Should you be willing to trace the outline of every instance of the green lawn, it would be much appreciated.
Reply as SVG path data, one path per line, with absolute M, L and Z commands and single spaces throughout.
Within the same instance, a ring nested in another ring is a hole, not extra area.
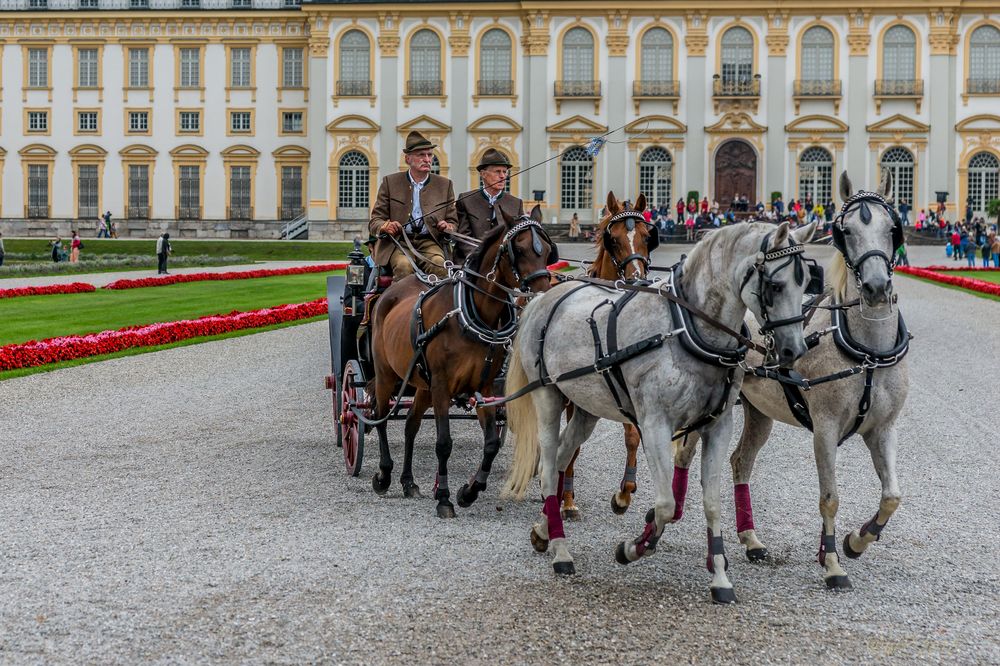
M 171 237 L 171 244 L 174 257 L 196 255 L 219 256 L 238 255 L 254 261 L 281 260 L 335 261 L 344 260 L 354 244 L 348 242 L 320 241 L 249 241 L 235 240 L 231 241 L 186 239 Z M 84 238 L 83 255 L 108 254 L 154 256 L 156 239 L 104 239 Z M 22 253 L 39 255 L 43 259 L 49 259 L 51 238 L 26 239 L 4 238 L 6 253 Z M 68 250 L 68 238 L 63 240 Z
M 0 300 L 0 345 L 23 342 L 67 335 L 91 333 L 128 326 L 195 318 L 207 315 L 250 310 L 290 303 L 306 302 L 326 296 L 326 274 L 308 274 L 244 280 L 195 282 L 158 287 L 115 291 L 100 289 L 93 293 L 23 297 Z
M 996 271 L 951 271 L 943 272 L 941 274 L 957 276 L 980 280 L 993 283 L 1000 283 L 1000 270 Z

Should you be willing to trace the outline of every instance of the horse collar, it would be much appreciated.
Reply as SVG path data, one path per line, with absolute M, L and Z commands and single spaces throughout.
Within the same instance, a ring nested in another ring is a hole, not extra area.
M 692 316 L 688 310 L 673 301 L 668 301 L 672 320 L 682 347 L 696 358 L 712 365 L 723 367 L 732 367 L 738 365 L 745 359 L 748 348 L 744 343 L 734 348 L 718 347 L 705 341 L 694 325 Z M 669 289 L 674 296 L 681 300 L 686 300 L 683 293 L 681 282 L 685 257 L 670 269 L 671 276 Z M 745 338 L 749 338 L 751 334 L 746 324 L 742 323 L 740 332 Z

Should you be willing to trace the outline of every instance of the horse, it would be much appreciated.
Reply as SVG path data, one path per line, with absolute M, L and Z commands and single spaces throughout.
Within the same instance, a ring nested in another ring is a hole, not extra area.
M 673 270 L 671 282 L 623 288 L 624 293 L 581 282 L 560 284 L 531 302 L 524 311 L 514 342 L 506 388 L 509 426 L 515 438 L 514 458 L 503 494 L 522 498 L 537 466 L 544 503 L 540 522 L 531 527 L 531 543 L 540 553 L 552 548 L 555 574 L 575 574 L 559 508 L 563 473 L 579 445 L 590 436 L 599 418 L 633 422 L 641 432 L 655 490 L 655 507 L 647 512 L 644 531 L 636 540 L 616 546 L 615 559 L 623 565 L 653 553 L 667 523 L 673 520 L 674 500 L 671 492 L 672 460 L 668 447 L 672 433 L 686 426 L 699 430 L 703 438 L 703 480 L 709 549 L 707 563 L 713 577 L 710 588 L 715 603 L 735 603 L 736 597 L 728 577 L 721 530 L 719 500 L 721 458 L 732 433 L 731 409 L 740 385 L 745 334 L 736 333 L 748 308 L 769 334 L 771 353 L 782 366 L 790 365 L 807 350 L 802 333 L 801 305 L 804 289 L 801 242 L 812 236 L 813 225 L 792 232 L 787 225 L 745 224 L 720 229 L 696 245 L 687 260 Z M 559 415 L 568 399 L 575 411 L 561 434 Z M 615 320 L 627 316 L 629 326 L 616 331 Z M 545 355 L 546 338 L 559 341 Z
M 651 253 L 659 244 L 658 230 L 641 216 L 647 205 L 645 194 L 639 194 L 633 207 L 627 208 L 616 198 L 613 192 L 609 192 L 606 203 L 606 214 L 598 226 L 595 240 L 596 258 L 587 271 L 588 276 L 608 280 L 619 280 L 632 281 L 645 279 L 650 262 Z M 637 452 L 640 442 L 639 432 L 631 423 L 624 423 L 624 434 L 627 453 L 626 466 L 619 489 L 612 497 L 612 510 L 620 514 L 626 510 L 636 489 Z M 579 449 L 565 471 L 561 513 L 564 519 L 581 520 L 580 512 L 575 503 L 573 484 L 575 473 L 575 462 L 579 454 Z
M 437 430 L 436 451 L 438 466 L 434 493 L 439 518 L 455 518 L 454 506 L 450 500 L 447 465 L 452 448 L 448 410 L 455 397 L 493 396 L 492 386 L 505 360 L 504 343 L 509 341 L 517 325 L 514 298 L 524 293 L 547 291 L 551 283 L 547 266 L 558 259 L 558 250 L 540 224 L 543 215 L 537 205 L 530 214 L 511 223 L 497 210 L 502 222 L 491 229 L 457 275 L 434 284 L 430 289 L 414 275 L 392 283 L 378 301 L 372 323 L 372 352 L 375 370 L 373 415 L 379 435 L 380 466 L 372 481 L 374 491 L 383 496 L 388 490 L 393 466 L 384 419 L 390 410 L 392 396 L 399 382 L 407 382 L 416 389 L 404 428 L 404 466 L 400 480 L 405 498 L 422 496 L 412 476 L 413 445 L 425 411 L 432 406 Z M 501 442 L 496 425 L 496 409 L 486 408 L 477 412 L 484 435 L 484 451 L 481 465 L 473 477 L 457 493 L 458 506 L 469 507 L 484 489 Z
M 774 420 L 812 430 L 819 485 L 819 508 L 823 523 L 818 558 L 827 588 L 845 590 L 853 587 L 836 551 L 835 518 L 839 503 L 835 469 L 838 446 L 855 432 L 863 438 L 881 482 L 881 498 L 875 517 L 845 537 L 842 547 L 847 558 L 858 558 L 872 542 L 879 540 L 882 530 L 902 501 L 896 471 L 897 420 L 907 396 L 909 384 L 906 356 L 909 336 L 900 313 L 891 306 L 893 259 L 903 240 L 901 222 L 888 201 L 892 185 L 889 171 L 884 172 L 877 192 L 854 191 L 846 170 L 840 177 L 840 192 L 845 202 L 832 230 L 837 250 L 829 275 L 835 298 L 830 320 L 816 316 L 805 331 L 819 342 L 795 364 L 794 371 L 807 378 L 835 377 L 847 368 L 855 371 L 849 377 L 817 384 L 808 390 L 787 394 L 781 383 L 748 375 L 743 384 L 744 429 L 731 458 L 738 534 L 750 561 L 766 560 L 768 552 L 755 533 L 749 483 L 756 457 L 768 439 Z M 675 453 L 675 479 L 684 478 L 694 452 L 694 437 Z M 683 491 L 674 499 L 683 504 Z M 867 306 L 880 315 L 873 318 Z

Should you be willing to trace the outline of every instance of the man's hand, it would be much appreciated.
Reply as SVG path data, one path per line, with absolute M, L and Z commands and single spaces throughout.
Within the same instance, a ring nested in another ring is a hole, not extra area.
M 439 231 L 448 233 L 452 233 L 456 230 L 454 226 L 446 221 L 442 220 L 437 222 L 436 227 Z
M 402 231 L 402 225 L 398 222 L 391 220 L 385 222 L 380 229 L 380 233 L 384 233 L 388 234 L 392 236 L 398 236 Z

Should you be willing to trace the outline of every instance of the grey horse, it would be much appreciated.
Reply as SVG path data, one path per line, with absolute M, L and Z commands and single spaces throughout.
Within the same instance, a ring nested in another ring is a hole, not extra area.
M 823 525 L 818 558 L 826 585 L 832 589 L 848 589 L 852 586 L 836 550 L 835 518 L 839 505 L 836 471 L 837 446 L 855 431 L 865 442 L 882 485 L 879 509 L 872 519 L 846 536 L 842 546 L 847 557 L 856 558 L 880 536 L 883 528 L 902 500 L 896 472 L 897 420 L 908 394 L 909 382 L 905 353 L 909 337 L 899 312 L 892 305 L 892 259 L 894 255 L 894 233 L 903 233 L 890 208 L 879 202 L 889 200 L 892 178 L 884 171 L 877 193 L 854 192 L 846 171 L 840 177 L 840 194 L 847 203 L 834 227 L 841 240 L 828 275 L 835 304 L 855 304 L 843 310 L 843 318 L 832 322 L 833 314 L 818 313 L 806 327 L 807 337 L 838 325 L 795 364 L 794 371 L 807 378 L 824 377 L 858 365 L 859 360 L 846 353 L 838 340 L 846 333 L 851 341 L 874 353 L 863 364 L 872 365 L 870 393 L 865 397 L 866 370 L 845 378 L 815 386 L 800 393 L 812 422 L 813 444 L 819 480 L 819 507 Z M 745 421 L 739 444 L 731 456 L 738 534 L 750 561 L 764 560 L 768 552 L 756 535 L 748 486 L 756 457 L 768 439 L 774 420 L 801 427 L 779 382 L 748 376 L 742 386 Z M 675 475 L 685 478 L 695 451 L 696 437 L 690 437 L 676 450 Z M 859 423 L 860 406 L 865 400 L 870 406 Z M 758 363 L 752 351 L 747 361 Z M 674 498 L 683 503 L 683 491 Z
M 541 519 L 531 530 L 531 540 L 537 551 L 554 551 L 553 568 L 559 575 L 576 572 L 566 541 L 559 509 L 563 473 L 579 446 L 589 437 L 600 417 L 624 423 L 634 418 L 642 434 L 645 454 L 655 489 L 655 507 L 646 514 L 645 530 L 637 540 L 619 543 L 615 557 L 622 565 L 652 554 L 666 524 L 673 520 L 671 433 L 694 424 L 703 438 L 702 473 L 709 544 L 708 568 L 714 574 L 710 585 L 713 601 L 728 604 L 737 600 L 728 577 L 721 533 L 720 482 L 722 461 L 732 434 L 731 410 L 742 382 L 742 369 L 707 363 L 681 344 L 681 327 L 674 327 L 669 301 L 656 293 L 635 293 L 617 315 L 617 348 L 622 349 L 663 335 L 662 344 L 621 364 L 614 392 L 606 379 L 612 372 L 563 379 L 562 374 L 595 364 L 595 336 L 610 347 L 606 334 L 613 303 L 624 296 L 614 290 L 569 281 L 534 299 L 524 310 L 513 348 L 506 389 L 509 397 L 544 374 L 556 380 L 508 404 L 508 423 L 515 439 L 514 460 L 504 494 L 522 497 L 538 467 L 544 504 Z M 694 247 L 676 280 L 686 301 L 729 329 L 740 328 L 748 308 L 763 327 L 773 324 L 770 349 L 781 365 L 790 365 L 806 351 L 802 330 L 801 304 L 806 285 L 801 282 L 800 245 L 813 235 L 813 224 L 791 232 L 787 224 L 738 224 L 711 233 Z M 689 321 L 706 348 L 736 351 L 735 337 L 699 318 Z M 575 407 L 572 418 L 560 434 L 560 415 L 567 400 Z

